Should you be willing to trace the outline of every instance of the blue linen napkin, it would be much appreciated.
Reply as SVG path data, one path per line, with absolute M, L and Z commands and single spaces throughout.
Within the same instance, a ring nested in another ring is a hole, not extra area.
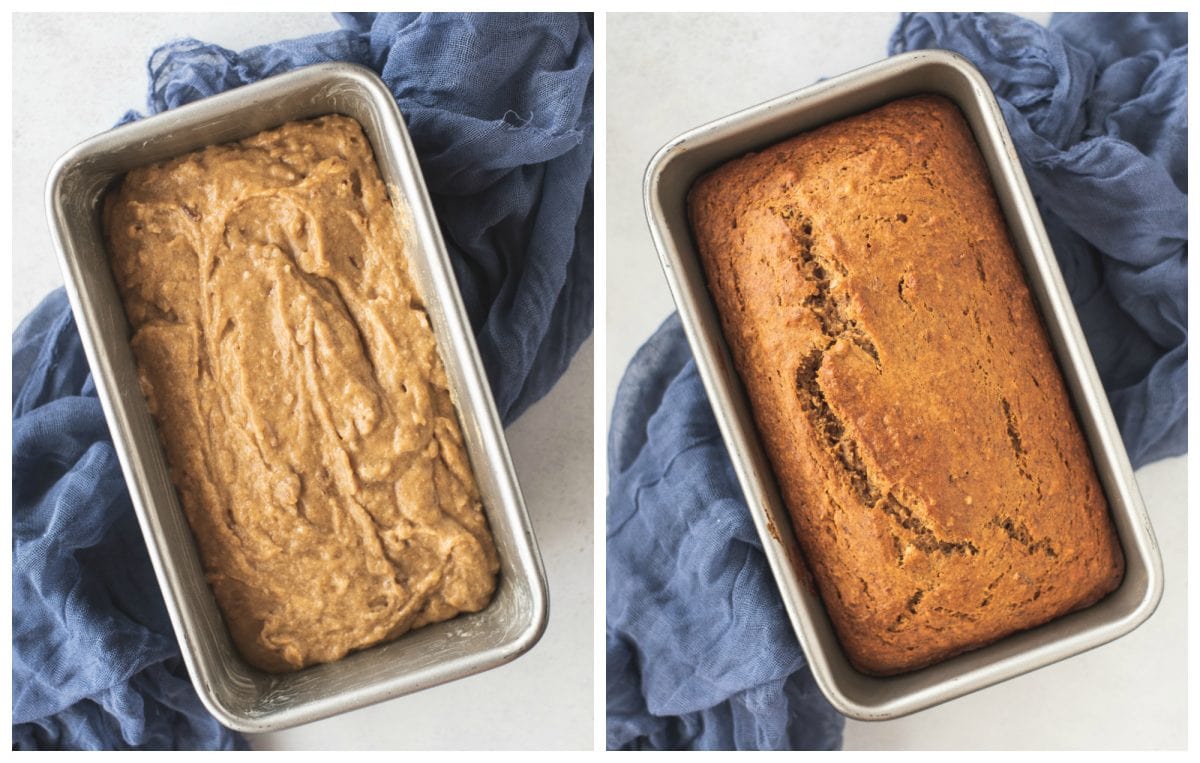
M 954 49 L 974 61 L 995 89 L 1046 223 L 1132 460 L 1136 466 L 1186 450 L 1186 19 L 1185 15 L 1055 15 L 1048 29 L 1026 20 L 999 14 L 904 14 L 890 43 L 890 53 L 925 47 Z M 841 719 L 819 693 L 785 616 L 677 317 L 672 315 L 634 357 L 617 392 L 610 431 L 607 549 L 607 743 L 610 748 L 828 748 L 841 746 Z
M 343 30 L 262 46 L 238 53 L 190 39 L 167 44 L 150 56 L 149 110 L 154 113 L 300 66 L 327 61 L 352 61 L 376 69 L 396 96 L 418 153 L 501 416 L 507 425 L 550 389 L 592 329 L 592 215 L 592 18 L 586 14 L 337 14 Z M 55 291 L 21 323 L 13 337 L 13 748 L 245 748 L 245 740 L 217 724 L 203 709 L 186 674 L 147 556 L 64 291 Z

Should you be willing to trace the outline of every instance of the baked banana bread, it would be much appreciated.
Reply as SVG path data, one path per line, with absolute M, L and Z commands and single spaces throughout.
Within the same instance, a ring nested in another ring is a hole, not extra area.
M 390 201 L 361 127 L 350 118 L 330 116 L 266 131 L 235 144 L 217 146 L 132 171 L 106 199 L 103 216 L 113 271 L 133 333 L 132 344 L 141 383 L 212 588 L 238 650 L 250 664 L 274 673 L 330 661 L 420 626 L 484 608 L 493 594 L 498 560 L 426 312 L 410 277 Z
M 1119 585 L 1125 565 L 1107 505 L 1047 337 L 1012 246 L 979 149 L 958 107 L 940 96 L 909 97 L 817 129 L 723 165 L 698 181 L 688 197 L 691 225 L 726 339 L 810 570 L 851 664 L 868 674 L 889 675 L 920 668 L 1092 604 Z

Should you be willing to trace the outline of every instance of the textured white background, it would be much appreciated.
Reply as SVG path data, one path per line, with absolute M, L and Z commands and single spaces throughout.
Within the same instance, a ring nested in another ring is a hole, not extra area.
M 734 16 L 609 14 L 607 18 L 607 366 L 607 407 L 631 355 L 674 309 L 645 222 L 640 184 L 647 163 L 656 150 L 676 135 L 713 119 L 885 57 L 887 40 L 897 21 L 896 14 L 845 14 L 770 16 L 744 14 Z M 1162 549 L 1166 586 L 1161 606 L 1149 621 L 1130 635 L 1088 653 L 902 720 L 874 723 L 848 722 L 845 737 L 846 749 L 1113 749 L 1182 748 L 1186 743 L 1186 459 L 1176 458 L 1139 470 L 1137 477 Z
M 590 749 L 592 745 L 593 503 L 592 484 L 593 342 L 589 339 L 550 395 L 531 408 L 506 434 L 543 556 L 550 590 L 550 621 L 543 639 L 527 654 L 501 668 L 365 709 L 279 733 L 251 737 L 251 744 L 258 749 L 509 749 Z M 272 41 L 334 29 L 338 25 L 326 14 L 55 15 L 15 15 L 13 23 L 13 206 L 13 321 L 17 321 L 62 281 L 48 235 L 42 189 L 52 162 L 72 145 L 112 126 L 128 108 L 144 109 L 147 84 L 145 61 L 154 47 L 173 38 L 190 36 L 237 50 Z

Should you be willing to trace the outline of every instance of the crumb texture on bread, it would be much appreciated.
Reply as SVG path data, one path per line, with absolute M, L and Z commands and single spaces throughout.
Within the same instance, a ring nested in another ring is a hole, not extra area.
M 1101 487 L 1044 329 L 1013 249 L 980 152 L 958 107 L 939 96 L 915 96 L 814 130 L 726 164 L 700 179 L 689 195 L 689 217 L 725 336 L 802 547 L 831 619 L 852 662 L 866 673 L 888 675 L 919 668 L 1094 603 L 1120 583 L 1125 564 Z

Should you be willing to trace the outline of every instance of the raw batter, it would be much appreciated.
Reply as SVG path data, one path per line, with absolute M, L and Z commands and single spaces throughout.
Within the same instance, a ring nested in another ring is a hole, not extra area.
M 276 673 L 332 660 L 420 626 L 484 608 L 493 594 L 498 561 L 426 313 L 408 275 L 389 199 L 360 126 L 347 117 L 331 116 L 269 130 L 236 144 L 217 146 L 131 172 L 106 201 L 104 216 L 114 274 L 134 333 L 132 341 L 142 387 L 164 443 L 172 477 L 196 537 L 208 576 L 237 646 L 249 663 Z

